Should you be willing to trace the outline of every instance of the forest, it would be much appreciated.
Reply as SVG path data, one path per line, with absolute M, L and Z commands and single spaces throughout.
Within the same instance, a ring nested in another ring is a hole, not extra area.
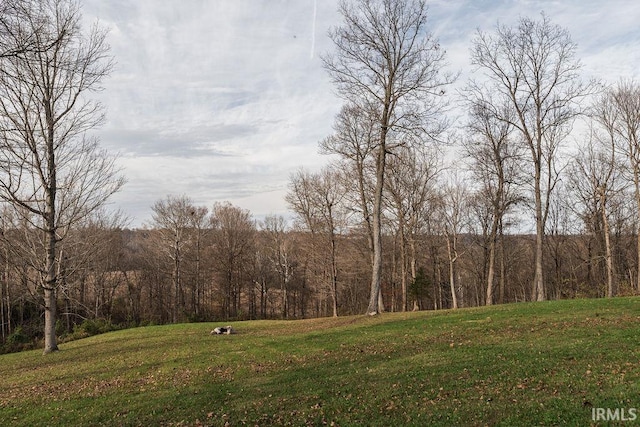
M 210 213 L 203 207 L 193 206 L 186 197 L 165 199 L 153 207 L 156 212 L 170 212 L 171 217 L 155 218 L 154 228 L 131 230 L 97 222 L 86 225 L 67 236 L 64 247 L 64 282 L 59 285 L 59 314 L 57 333 L 62 336 L 87 328 L 136 326 L 174 322 L 261 319 L 290 319 L 364 313 L 368 303 L 370 284 L 370 258 L 366 231 L 355 226 L 339 230 L 332 238 L 327 229 L 312 232 L 301 228 L 288 226 L 284 218 L 274 216 L 257 223 L 249 212 L 228 204 L 216 204 Z M 382 297 L 386 311 L 447 309 L 453 307 L 455 294 L 457 307 L 469 307 L 487 304 L 487 279 L 490 243 L 486 216 L 481 216 L 481 206 L 466 206 L 469 214 L 460 233 L 454 236 L 437 229 L 445 224 L 422 224 L 419 233 L 402 232 L 390 214 L 385 229 Z M 605 244 L 600 220 L 589 225 L 594 231 L 578 233 L 586 224 L 571 222 L 572 216 L 554 219 L 554 228 L 545 241 L 545 275 L 548 299 L 604 297 L 608 295 Z M 42 317 L 36 277 L 30 271 L 28 261 L 15 255 L 6 244 L 3 248 L 2 322 L 5 341 L 18 329 L 20 335 L 34 337 L 41 336 Z M 499 239 L 493 304 L 532 300 L 533 259 L 535 236 L 505 233 Z M 631 220 L 623 218 L 612 226 L 611 243 L 613 250 L 616 295 L 636 294 L 637 240 Z M 4 230 L 16 240 L 31 238 L 22 230 Z M 455 239 L 455 254 L 448 251 Z M 571 214 L 568 205 L 561 214 Z
M 3 351 L 15 351 L 43 343 L 46 353 L 57 350 L 57 340 L 78 337 L 118 328 L 179 322 L 290 319 L 414 310 L 435 310 L 548 299 L 609 297 L 640 293 L 640 84 L 628 79 L 611 86 L 581 77 L 582 67 L 569 33 L 545 15 L 521 18 L 514 26 L 499 25 L 487 32 L 478 29 L 470 47 L 474 77 L 452 89 L 458 75 L 446 71 L 446 51 L 430 33 L 426 2 L 419 0 L 360 0 L 339 2 L 343 22 L 329 33 L 336 49 L 322 57 L 323 65 L 344 103 L 331 132 L 317 147 L 333 160 L 317 172 L 300 169 L 290 177 L 286 199 L 291 214 L 254 218 L 251 212 L 226 202 L 201 207 L 187 195 L 169 195 L 152 205 L 153 216 L 143 227 L 131 229 L 124 214 L 108 209 L 108 199 L 126 183 L 117 166 L 117 157 L 105 152 L 89 133 L 104 121 L 103 107 L 89 96 L 114 69 L 104 30 L 97 26 L 85 32 L 80 28 L 81 9 L 75 0 L 9 0 L 0 7 L 0 334 Z

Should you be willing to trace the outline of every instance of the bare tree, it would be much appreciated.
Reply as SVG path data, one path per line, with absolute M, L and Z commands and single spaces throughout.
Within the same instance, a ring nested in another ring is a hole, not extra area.
M 40 19 L 33 12 L 37 2 L 21 0 L 4 0 L 0 5 L 0 58 L 17 57 L 30 53 L 43 52 L 59 41 L 64 36 L 61 32 L 49 40 L 49 43 L 42 43 L 42 37 L 46 31 L 46 21 Z
M 371 214 L 371 200 L 370 193 L 371 169 L 375 174 L 375 166 L 372 168 L 372 158 L 376 148 L 377 134 L 376 126 L 377 118 L 368 111 L 362 109 L 355 105 L 345 105 L 335 119 L 334 128 L 334 134 L 320 142 L 320 148 L 324 153 L 337 154 L 341 156 L 345 163 L 345 172 L 348 176 L 347 179 L 356 184 L 355 189 L 352 185 L 353 193 L 351 208 L 354 212 L 358 212 L 364 222 L 373 261 L 373 228 Z M 352 197 L 348 192 L 347 197 Z
M 339 11 L 343 18 L 343 25 L 332 30 L 330 34 L 336 48 L 335 54 L 324 56 L 323 61 L 339 92 L 350 103 L 374 116 L 379 127 L 375 140 L 376 174 L 372 213 L 373 257 L 371 291 L 368 313 L 375 316 L 379 311 L 379 301 L 382 267 L 382 201 L 387 153 L 393 149 L 395 144 L 406 139 L 399 136 L 405 134 L 436 136 L 442 131 L 443 123 L 441 119 L 443 89 L 452 79 L 441 74 L 445 53 L 434 38 L 426 32 L 427 10 L 425 0 L 359 0 L 351 2 L 344 0 L 339 3 Z
M 254 251 L 252 251 L 255 228 L 254 222 L 249 211 L 240 208 L 227 203 L 216 203 L 212 210 L 211 222 L 215 244 L 213 250 L 216 267 L 223 289 L 223 313 L 226 318 L 237 317 L 239 313 L 241 296 L 244 283 L 249 281 L 249 272 L 253 262 Z
M 178 322 L 178 311 L 184 307 L 183 270 L 184 253 L 187 246 L 191 244 L 191 230 L 194 213 L 197 209 L 194 205 L 192 200 L 186 196 L 173 196 L 169 195 L 165 199 L 157 201 L 152 207 L 152 220 L 151 227 L 156 229 L 160 240 L 156 246 L 172 260 L 172 286 L 170 298 L 171 312 L 171 322 Z
M 111 272 L 117 269 L 121 252 L 121 230 L 128 223 L 128 219 L 120 212 L 109 212 L 104 208 L 94 212 L 89 216 L 77 222 L 67 234 L 65 239 L 58 244 L 59 253 L 57 267 L 60 279 L 58 293 L 65 305 L 63 313 L 68 331 L 72 331 L 73 326 L 78 323 L 78 319 L 95 318 L 111 319 L 114 297 L 118 288 L 121 284 L 120 276 Z
M 101 80 L 108 74 L 112 66 L 105 32 L 95 25 L 87 34 L 81 30 L 80 4 L 73 0 L 19 1 L 20 11 L 11 16 L 13 31 L 0 31 L 2 49 L 16 53 L 0 58 L 0 197 L 11 203 L 32 227 L 40 231 L 43 237 L 39 242 L 45 250 L 37 269 L 42 278 L 40 285 L 44 294 L 45 322 L 45 354 L 57 350 L 55 331 L 56 313 L 56 291 L 60 278 L 56 269 L 58 245 L 73 224 L 98 208 L 125 183 L 118 177 L 113 158 L 99 148 L 97 141 L 86 136 L 86 132 L 101 124 L 103 117 L 101 105 L 85 97 L 89 92 L 99 89 Z M 28 37 L 31 48 L 24 50 L 24 37 Z
M 486 279 L 486 305 L 493 304 L 495 297 L 496 255 L 498 251 L 498 244 L 503 241 L 501 233 L 503 220 L 509 209 L 521 199 L 517 184 L 522 181 L 520 167 L 522 156 L 521 149 L 514 140 L 512 120 L 508 118 L 512 112 L 508 106 L 499 106 L 488 94 L 470 89 L 467 95 L 470 118 L 467 127 L 470 136 L 464 142 L 464 151 L 472 160 L 471 169 L 479 185 L 480 198 L 488 203 L 490 207 L 488 214 L 490 223 L 487 235 L 488 243 L 488 261 Z
M 353 104 L 346 104 L 335 119 L 334 134 L 320 142 L 321 152 L 341 155 L 344 174 L 344 180 L 350 184 L 345 184 L 347 204 L 351 212 L 356 214 L 351 218 L 359 218 L 358 224 L 365 232 L 369 251 L 370 271 L 374 263 L 375 254 L 372 215 L 372 198 L 375 176 L 375 161 L 374 156 L 378 132 L 376 127 L 377 119 L 371 111 L 365 110 Z M 381 297 L 379 303 L 381 311 L 383 309 Z
M 594 118 L 609 137 L 614 145 L 615 150 L 621 154 L 628 162 L 627 170 L 631 175 L 630 179 L 633 184 L 637 212 L 640 212 L 640 85 L 631 79 L 619 83 L 616 87 L 609 90 L 595 106 Z M 636 232 L 637 238 L 637 266 L 636 283 L 637 291 L 640 292 L 640 232 Z
M 418 235 L 424 231 L 424 225 L 433 207 L 433 201 L 436 196 L 435 184 L 438 176 L 442 170 L 442 166 L 438 150 L 417 150 L 410 147 L 403 147 L 392 156 L 389 162 L 389 171 L 385 186 L 390 204 L 395 214 L 395 220 L 400 242 L 400 266 L 401 298 L 401 311 L 407 311 L 409 302 L 408 295 L 409 282 L 415 282 L 417 275 L 417 255 L 416 242 Z M 414 308 L 418 308 L 418 300 L 414 298 Z
M 303 219 L 305 225 L 311 232 L 313 241 L 317 235 L 326 243 L 321 246 L 320 253 L 328 255 L 329 286 L 332 303 L 333 316 L 338 316 L 338 271 L 337 244 L 338 236 L 345 223 L 345 209 L 342 203 L 345 196 L 345 191 L 343 187 L 343 180 L 338 170 L 333 167 L 328 166 L 315 175 L 301 170 L 291 179 L 290 190 L 286 197 L 288 204 L 298 216 Z
M 459 282 L 458 263 L 459 259 L 462 254 L 459 239 L 465 228 L 467 218 L 465 214 L 467 207 L 469 196 L 469 189 L 465 182 L 454 172 L 447 183 L 444 185 L 440 199 L 440 213 L 442 226 L 446 239 L 449 269 L 449 281 L 452 300 L 452 308 L 456 309 L 464 305 L 463 295 L 459 295 L 463 290 Z
M 496 118 L 514 126 L 529 152 L 533 179 L 532 185 L 535 203 L 536 240 L 535 251 L 535 270 L 532 295 L 535 300 L 542 300 L 546 298 L 543 276 L 543 243 L 551 196 L 558 179 L 558 170 L 556 166 L 556 156 L 561 143 L 570 131 L 573 121 L 580 112 L 580 103 L 591 91 L 591 86 L 583 84 L 577 75 L 582 65 L 575 58 L 576 46 L 565 29 L 551 23 L 548 17 L 543 14 L 540 21 L 522 17 L 515 27 L 497 26 L 494 34 L 487 34 L 479 30 L 473 42 L 472 63 L 485 72 L 486 82 L 475 84 L 474 90 L 479 93 L 491 93 L 499 106 L 509 105 L 509 113 L 505 115 L 500 108 L 494 108 L 492 112 Z
M 612 135 L 603 134 L 599 135 L 592 132 L 587 145 L 581 148 L 571 165 L 569 182 L 581 208 L 579 214 L 587 226 L 586 233 L 602 233 L 605 249 L 604 257 L 607 276 L 606 296 L 613 297 L 615 293 L 615 274 L 611 236 L 611 230 L 609 218 L 610 206 L 625 189 L 624 183 L 620 175 L 621 167 L 616 158 L 616 153 L 614 149 Z
M 195 256 L 194 276 L 191 288 L 191 303 L 196 317 L 200 317 L 201 313 L 201 308 L 204 292 L 202 276 L 202 259 L 204 240 L 208 233 L 208 209 L 203 206 L 199 207 L 195 207 L 190 213 L 191 220 L 190 225 L 193 233 Z
M 281 309 L 282 318 L 285 319 L 289 317 L 289 291 L 290 283 L 294 276 L 297 265 L 294 254 L 293 245 L 293 237 L 287 233 L 287 226 L 286 221 L 283 216 L 269 215 L 263 220 L 262 227 L 267 237 L 266 249 L 268 253 L 269 260 L 278 277 L 280 283 Z
M 285 198 L 288 205 L 293 211 L 303 225 L 313 236 L 321 230 L 321 215 L 316 192 L 318 191 L 317 186 L 317 175 L 311 173 L 303 169 L 300 169 L 290 177 L 289 188 Z

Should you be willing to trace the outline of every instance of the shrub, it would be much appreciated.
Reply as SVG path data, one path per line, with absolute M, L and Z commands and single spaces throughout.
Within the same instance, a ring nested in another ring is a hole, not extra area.
M 19 326 L 7 337 L 7 344 L 16 345 L 25 344 L 31 342 L 31 338 L 26 334 L 21 326 Z
M 17 352 L 34 348 L 34 337 L 29 336 L 21 326 L 18 326 L 7 338 L 5 343 L 0 349 L 0 353 L 10 353 Z
M 112 331 L 118 329 L 118 328 L 109 321 L 102 319 L 87 319 L 81 323 L 83 324 L 75 325 L 73 334 L 75 338 L 80 338 L 88 336 L 96 335 Z

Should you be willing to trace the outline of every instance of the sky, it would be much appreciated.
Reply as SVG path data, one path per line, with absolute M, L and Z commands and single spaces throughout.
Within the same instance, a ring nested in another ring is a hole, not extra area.
M 319 58 L 333 49 L 327 30 L 341 23 L 336 0 L 82 0 L 86 28 L 96 22 L 109 31 L 108 40 L 116 66 L 95 96 L 106 106 L 107 120 L 95 133 L 104 148 L 119 156 L 118 163 L 128 183 L 110 201 L 109 207 L 128 215 L 132 228 L 150 225 L 153 204 L 169 195 L 190 197 L 194 204 L 211 208 L 215 202 L 227 202 L 250 211 L 256 220 L 270 214 L 289 216 L 285 198 L 290 175 L 302 167 L 315 173 L 331 160 L 318 152 L 318 142 L 331 134 L 334 118 L 342 105 Z M 474 76 L 469 57 L 472 37 L 478 29 L 491 32 L 497 23 L 511 25 L 521 17 L 539 18 L 542 11 L 555 23 L 567 29 L 578 46 L 577 54 L 584 64 L 583 75 L 614 83 L 623 78 L 636 78 L 640 64 L 640 2 L 632 0 L 429 0 L 428 27 L 447 52 L 448 71 L 461 73 L 457 85 Z

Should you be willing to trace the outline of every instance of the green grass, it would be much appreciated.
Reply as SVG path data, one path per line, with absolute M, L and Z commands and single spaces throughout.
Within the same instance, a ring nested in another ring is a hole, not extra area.
M 186 324 L 140 328 L 114 332 L 60 345 L 61 351 L 45 356 L 38 351 L 0 356 L 0 426 L 106 425 L 174 426 L 209 425 L 365 425 L 369 426 L 412 425 L 553 425 L 584 426 L 592 423 L 592 408 L 640 408 L 640 297 L 527 303 L 451 311 L 404 313 L 297 321 L 255 321 L 233 323 L 239 334 L 228 336 L 209 336 L 214 324 Z

